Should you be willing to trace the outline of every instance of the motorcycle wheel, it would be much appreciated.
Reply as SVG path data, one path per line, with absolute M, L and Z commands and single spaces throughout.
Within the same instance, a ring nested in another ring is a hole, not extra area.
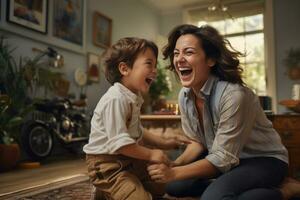
M 53 146 L 53 139 L 52 135 L 47 128 L 45 124 L 38 122 L 33 121 L 28 123 L 23 127 L 22 132 L 21 139 L 22 145 L 27 154 L 33 159 L 33 160 L 38 161 L 42 160 L 49 156 L 52 150 Z

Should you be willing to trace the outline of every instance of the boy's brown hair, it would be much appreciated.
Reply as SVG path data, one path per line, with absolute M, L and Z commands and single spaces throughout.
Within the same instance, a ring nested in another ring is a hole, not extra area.
M 108 82 L 112 84 L 116 82 L 120 82 L 122 76 L 119 70 L 118 66 L 120 62 L 123 62 L 126 63 L 131 69 L 137 57 L 140 52 L 144 52 L 149 48 L 152 50 L 157 60 L 158 54 L 158 49 L 157 45 L 153 42 L 145 39 L 142 39 L 134 37 L 127 37 L 119 40 L 111 47 L 105 52 L 104 53 L 103 60 L 103 64 L 105 72 L 105 76 Z

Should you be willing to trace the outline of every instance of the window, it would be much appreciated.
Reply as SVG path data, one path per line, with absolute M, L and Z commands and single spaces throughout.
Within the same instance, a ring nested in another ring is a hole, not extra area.
M 245 54 L 245 57 L 240 58 L 241 65 L 244 70 L 243 74 L 243 79 L 247 85 L 255 91 L 259 95 L 267 95 L 266 74 L 265 49 L 264 20 L 265 0 L 254 0 L 248 1 L 244 0 L 226 1 L 228 0 L 216 1 L 211 0 L 216 4 L 218 4 L 215 11 L 209 11 L 208 8 L 213 4 L 209 3 L 205 3 L 185 9 L 185 22 L 200 26 L 204 24 L 208 24 L 216 28 L 231 44 L 233 48 Z M 222 5 L 227 9 L 222 9 Z
M 245 57 L 240 58 L 241 65 L 244 70 L 243 75 L 243 79 L 247 85 L 255 91 L 259 95 L 266 95 L 266 81 L 264 51 L 263 14 L 257 14 L 255 15 L 235 18 L 209 22 L 205 21 L 199 21 L 197 25 L 200 26 L 205 24 L 209 24 L 219 30 L 219 31 L 225 38 L 229 40 L 233 48 L 245 54 Z

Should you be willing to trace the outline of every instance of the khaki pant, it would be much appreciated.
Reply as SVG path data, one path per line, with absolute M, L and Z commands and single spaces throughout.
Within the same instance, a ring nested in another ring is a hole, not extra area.
M 118 200 L 151 200 L 153 195 L 154 199 L 160 197 L 164 195 L 164 184 L 156 183 L 151 180 L 147 172 L 146 168 L 147 166 L 145 161 L 135 159 L 120 155 L 87 155 L 86 160 L 88 167 L 88 172 L 90 179 L 92 183 L 97 189 L 102 191 L 107 199 Z

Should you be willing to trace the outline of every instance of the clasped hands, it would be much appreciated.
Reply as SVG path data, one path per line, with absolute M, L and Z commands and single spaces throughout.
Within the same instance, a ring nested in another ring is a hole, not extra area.
M 177 165 L 175 162 L 169 160 L 168 156 L 161 150 L 155 149 L 154 148 L 152 155 L 151 162 L 152 163 L 148 165 L 147 169 L 150 176 L 152 180 L 156 182 L 165 183 L 173 180 L 174 176 L 174 171 L 173 167 Z M 190 144 L 190 140 L 189 140 L 184 137 L 178 137 L 174 138 L 170 138 L 166 140 L 166 144 L 170 147 L 176 148 L 177 147 L 183 145 Z

